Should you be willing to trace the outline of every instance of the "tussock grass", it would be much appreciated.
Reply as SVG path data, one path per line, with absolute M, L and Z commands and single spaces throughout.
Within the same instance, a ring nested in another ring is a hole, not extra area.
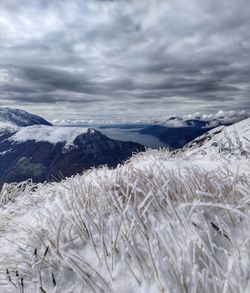
M 224 167 L 211 171 L 206 171 L 190 163 L 190 167 L 180 168 L 169 168 L 167 162 L 175 159 L 165 150 L 139 154 L 124 165 L 112 170 L 105 167 L 92 170 L 59 183 L 49 184 L 34 189 L 31 184 L 27 184 L 28 191 L 19 186 L 25 195 L 7 208 L 13 217 L 2 217 L 5 227 L 4 240 L 9 249 L 2 253 L 0 272 L 0 288 L 12 292 L 75 292 L 159 292 L 247 292 L 250 288 L 250 270 L 250 180 L 247 175 L 234 173 Z M 2 196 L 2 202 L 8 205 L 7 201 L 17 197 L 16 185 L 12 195 Z M 145 158 L 149 161 L 143 166 L 139 165 Z M 24 221 L 18 216 L 20 213 L 26 217 Z M 28 212 L 20 212 L 23 206 Z

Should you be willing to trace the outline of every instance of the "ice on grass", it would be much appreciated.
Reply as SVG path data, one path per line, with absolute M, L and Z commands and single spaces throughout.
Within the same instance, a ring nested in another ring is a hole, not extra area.
M 174 154 L 165 150 L 149 150 L 133 157 L 129 161 L 115 169 L 102 168 L 90 170 L 58 183 L 36 184 L 29 182 L 5 185 L 0 195 L 0 264 L 0 292 L 7 292 L 77 292 L 238 292 L 249 292 L 250 257 L 249 253 L 250 239 L 249 235 L 250 225 L 250 168 L 247 162 L 250 156 L 248 139 L 250 122 L 246 120 L 244 126 L 235 126 L 236 133 L 229 128 L 223 133 L 216 134 L 198 149 L 196 145 Z M 210 144 L 213 140 L 227 143 L 232 142 L 230 154 L 227 147 L 223 150 Z M 243 149 L 244 153 L 237 152 L 237 147 Z

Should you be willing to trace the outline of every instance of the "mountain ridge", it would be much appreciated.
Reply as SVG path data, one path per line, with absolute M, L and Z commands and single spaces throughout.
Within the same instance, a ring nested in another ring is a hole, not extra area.
M 93 128 L 82 128 L 58 127 L 54 126 L 39 116 L 33 115 L 21 110 L 5 108 L 1 108 L 0 117 L 2 125 L 0 129 L 0 188 L 4 183 L 19 182 L 31 179 L 35 182 L 40 182 L 58 180 L 62 178 L 71 176 L 90 168 L 102 165 L 107 165 L 110 167 L 114 167 L 131 157 L 134 153 L 145 149 L 142 145 L 131 142 L 123 142 L 116 140 L 112 140 Z
M 19 127 L 23 127 L 33 125 L 43 125 L 52 126 L 52 124 L 43 118 L 39 116 L 35 115 L 23 110 L 6 107 L 0 107 L 0 122 L 3 122 L 12 124 L 15 126 Z
M 217 127 L 222 126 L 229 126 L 234 124 L 249 117 L 249 113 L 242 112 L 236 115 L 233 111 L 229 117 L 227 112 L 219 112 L 216 118 L 216 115 L 211 117 L 209 116 L 188 118 L 172 117 L 167 120 L 161 124 L 157 123 L 144 128 L 139 131 L 142 134 L 148 134 L 152 135 L 156 137 L 163 142 L 169 145 L 173 149 L 179 149 L 183 147 L 188 143 L 189 143 L 196 138 Z

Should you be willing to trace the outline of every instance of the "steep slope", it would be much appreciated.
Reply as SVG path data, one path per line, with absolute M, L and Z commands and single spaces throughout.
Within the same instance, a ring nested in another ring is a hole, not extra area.
M 131 157 L 133 153 L 144 150 L 144 146 L 131 142 L 122 142 L 110 139 L 94 129 L 52 126 L 49 122 L 40 117 L 21 110 L 6 108 L 0 108 L 0 188 L 5 183 L 16 182 L 20 182 L 24 180 L 31 179 L 35 182 L 41 182 L 61 179 L 81 172 L 92 167 L 106 164 L 110 167 L 114 167 Z
M 53 126 L 50 123 L 41 117 L 34 115 L 22 110 L 18 109 L 6 108 L 0 107 L 0 143 L 6 139 L 7 138 L 11 136 L 23 127 L 34 125 L 42 125 Z
M 2 141 L 0 144 L 0 186 L 7 182 L 19 182 L 30 178 L 35 182 L 41 182 L 61 179 L 81 172 L 92 167 L 106 164 L 110 167 L 114 167 L 131 157 L 133 153 L 144 150 L 144 147 L 138 144 L 130 142 L 123 142 L 110 139 L 93 129 L 70 128 L 60 127 L 40 126 L 29 126 L 21 129 L 9 136 L 2 137 Z
M 31 114 L 23 110 L 18 109 L 6 108 L 2 108 L 1 106 L 0 111 L 0 126 L 2 122 L 11 124 L 15 126 L 22 127 L 33 125 L 47 125 L 52 126 L 49 122 L 42 118 L 36 115 Z
M 182 150 L 188 155 L 194 157 L 203 157 L 205 156 L 209 158 L 216 159 L 223 156 L 228 158 L 233 157 L 233 158 L 242 157 L 250 158 L 250 117 L 237 123 L 233 125 L 227 127 L 223 126 L 218 127 L 195 139 L 190 143 L 185 146 Z
M 221 111 L 214 115 L 204 115 L 191 119 L 184 118 L 178 117 L 173 117 L 167 120 L 161 124 L 157 124 L 146 127 L 139 132 L 142 134 L 149 134 L 155 136 L 163 142 L 169 145 L 170 149 L 175 149 L 180 148 L 210 130 L 222 125 L 227 126 L 231 125 L 245 119 L 249 117 L 249 114 L 245 112 L 238 113 L 233 111 L 227 112 Z

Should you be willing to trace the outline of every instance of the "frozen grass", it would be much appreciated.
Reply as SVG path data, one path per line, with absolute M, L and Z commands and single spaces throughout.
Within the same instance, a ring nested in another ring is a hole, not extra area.
M 250 156 L 250 118 L 228 127 L 219 127 L 212 130 L 200 137 L 194 140 L 190 143 L 185 146 L 180 152 L 184 152 L 188 155 L 191 155 L 192 157 L 196 157 L 200 155 L 208 157 L 215 159 L 223 157 L 226 158 L 231 158 L 235 160 L 240 159 L 244 157 L 249 160 Z
M 124 165 L 112 170 L 107 168 L 95 169 L 58 183 L 39 185 L 26 184 L 6 186 L 1 195 L 0 258 L 0 292 L 7 292 L 172 292 L 248 292 L 250 288 L 250 190 L 250 178 L 244 173 L 232 172 L 221 164 L 218 168 L 203 168 L 192 161 L 180 164 L 181 155 L 174 157 L 164 149 L 137 155 Z

